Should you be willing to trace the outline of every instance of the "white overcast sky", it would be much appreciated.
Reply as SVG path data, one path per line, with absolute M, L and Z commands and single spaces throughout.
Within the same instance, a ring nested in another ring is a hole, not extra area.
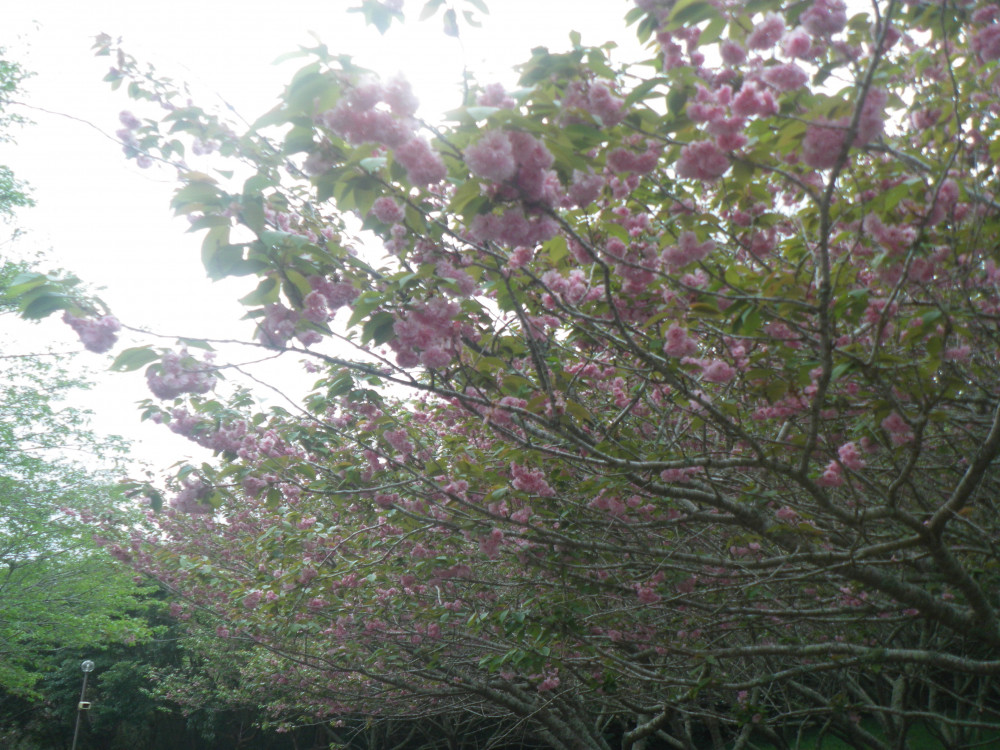
M 249 334 L 248 324 L 235 323 L 243 313 L 235 298 L 249 290 L 248 281 L 212 285 L 199 265 L 199 236 L 185 233 L 186 222 L 172 218 L 168 203 L 175 183 L 169 170 L 141 170 L 123 159 L 120 147 L 106 136 L 118 128 L 117 114 L 123 109 L 135 108 L 122 91 L 114 92 L 102 80 L 110 59 L 94 57 L 90 48 L 98 32 L 123 38 L 123 47 L 138 60 L 153 64 L 160 73 L 190 83 L 200 104 L 207 107 L 224 99 L 249 121 L 269 109 L 300 61 L 273 65 L 279 55 L 316 43 L 312 33 L 335 51 L 350 53 L 361 64 L 389 77 L 401 71 L 412 83 L 421 103 L 421 116 L 428 119 L 457 105 L 462 68 L 466 65 L 481 81 L 515 82 L 511 67 L 529 58 L 531 47 L 544 45 L 555 51 L 567 48 L 570 29 L 581 31 L 584 44 L 622 43 L 626 60 L 638 54 L 632 33 L 622 20 L 631 4 L 625 0 L 487 0 L 491 12 L 480 31 L 464 27 L 461 41 L 442 35 L 440 17 L 417 23 L 423 0 L 405 0 L 406 26 L 395 25 L 383 38 L 347 10 L 356 0 L 172 0 L 168 3 L 110 0 L 28 0 L 4 3 L 0 46 L 36 75 L 26 85 L 24 100 L 34 108 L 20 111 L 36 123 L 16 132 L 17 144 L 0 144 L 0 161 L 30 183 L 38 206 L 21 213 L 16 224 L 29 231 L 15 246 L 21 251 L 48 250 L 51 265 L 69 269 L 95 288 L 123 322 L 171 335 L 226 337 Z M 97 427 L 137 439 L 136 454 L 163 467 L 189 451 L 188 444 L 155 427 L 139 427 L 134 402 L 148 396 L 139 375 L 99 374 L 100 384 L 90 404 L 98 409 Z M 37 328 L 16 331 L 19 351 L 42 350 L 46 339 L 59 338 L 61 348 L 79 348 L 54 319 Z M 99 369 L 108 363 L 100 357 L 84 354 Z M 451 0 L 461 10 L 464 0 Z

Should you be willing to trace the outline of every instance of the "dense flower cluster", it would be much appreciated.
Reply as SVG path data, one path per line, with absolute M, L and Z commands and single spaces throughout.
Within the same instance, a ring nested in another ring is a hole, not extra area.
M 105 316 L 98 318 L 79 318 L 65 312 L 62 319 L 76 332 L 86 349 L 96 353 L 103 353 L 109 351 L 117 341 L 117 334 L 121 327 L 119 321 L 112 316 Z
M 168 400 L 176 398 L 184 393 L 203 394 L 211 390 L 216 383 L 216 372 L 212 362 L 214 355 L 209 352 L 202 361 L 198 361 L 188 353 L 185 348 L 177 352 L 167 352 L 162 356 L 159 364 L 150 366 L 146 374 L 147 384 L 150 390 L 157 398 Z
M 217 195 L 198 182 L 188 213 L 212 228 L 207 253 L 229 228 L 251 235 L 230 268 L 207 259 L 215 274 L 258 273 L 262 284 L 245 299 L 262 344 L 303 355 L 319 381 L 298 412 L 197 397 L 158 415 L 173 430 L 219 453 L 219 464 L 187 474 L 161 528 L 115 554 L 188 595 L 213 633 L 262 645 L 276 678 L 260 690 L 272 706 L 305 705 L 311 717 L 439 715 L 443 705 L 509 716 L 556 750 L 607 750 L 609 726 L 678 748 L 697 745 L 692 725 L 704 721 L 716 745 L 795 744 L 784 723 L 812 722 L 858 745 L 905 746 L 912 719 L 963 732 L 1000 719 L 996 706 L 953 690 L 954 673 L 983 693 L 1000 642 L 995 519 L 990 504 L 997 491 L 1000 274 L 994 145 L 1000 137 L 996 73 L 999 10 L 982 0 L 957 10 L 934 4 L 877 3 L 877 12 L 827 0 L 780 6 L 639 0 L 631 18 L 654 50 L 654 74 L 577 43 L 565 55 L 535 49 L 517 92 L 471 84 L 465 111 L 432 132 L 415 119 L 416 101 L 403 81 L 383 83 L 324 52 L 294 80 L 268 121 L 289 129 L 282 146 L 243 150 L 262 167 L 243 192 Z M 152 370 L 165 397 L 211 388 L 210 366 L 167 358 Z M 349 346 L 301 350 L 335 331 Z M 364 222 L 365 249 L 355 251 L 351 215 Z M 928 708 L 927 695 L 946 695 L 946 704 Z M 272 143 L 251 131 L 245 144 Z

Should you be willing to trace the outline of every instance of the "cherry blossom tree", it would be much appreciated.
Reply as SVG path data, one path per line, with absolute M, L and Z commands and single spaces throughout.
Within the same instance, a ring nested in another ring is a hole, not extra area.
M 144 415 L 216 452 L 218 462 L 182 470 L 170 500 L 122 556 L 184 597 L 176 616 L 211 623 L 220 638 L 251 645 L 242 679 L 276 714 L 291 709 L 323 719 L 476 713 L 521 724 L 551 748 L 797 745 L 808 731 L 839 736 L 856 747 L 901 748 L 921 732 L 952 748 L 995 735 L 998 719 L 997 455 L 1000 448 L 997 126 L 1000 5 L 979 1 L 950 4 L 880 0 L 851 12 L 841 0 L 728 2 L 639 0 L 626 16 L 652 57 L 633 65 L 613 64 L 608 46 L 532 51 L 517 90 L 477 84 L 444 124 L 431 124 L 404 80 L 383 81 L 321 46 L 311 49 L 276 107 L 242 133 L 145 73 L 106 37 L 97 46 L 116 61 L 108 80 L 165 109 L 161 119 L 122 115 L 125 152 L 145 165 L 162 160 L 180 167 L 174 208 L 204 234 L 203 258 L 210 277 L 250 276 L 258 285 L 243 298 L 260 348 L 302 356 L 318 382 L 297 410 L 258 410 L 246 395 L 214 396 L 216 360 L 144 347 L 118 353 L 116 369 L 146 368 L 153 395 Z M 65 305 L 90 348 L 113 348 L 113 322 L 98 322 L 79 300 Z M 211 170 L 186 165 L 188 150 L 210 159 Z

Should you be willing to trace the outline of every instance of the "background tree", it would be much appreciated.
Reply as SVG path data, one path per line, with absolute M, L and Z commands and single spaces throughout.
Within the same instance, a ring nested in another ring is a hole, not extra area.
M 7 58 L 6 49 L 0 48 L 0 140 L 5 141 L 11 138 L 9 126 L 23 123 L 23 117 L 6 112 L 11 96 L 16 93 L 24 80 L 28 75 L 19 64 Z M 5 165 L 0 165 L 0 215 L 9 218 L 15 209 L 32 205 L 32 201 L 23 183 L 14 176 L 12 171 Z
M 143 368 L 155 398 L 144 413 L 219 453 L 217 464 L 183 468 L 156 534 L 134 536 L 130 562 L 187 599 L 176 614 L 211 621 L 218 637 L 257 647 L 242 669 L 242 684 L 278 713 L 291 709 L 318 717 L 439 715 L 464 710 L 519 723 L 554 748 L 631 747 L 656 740 L 669 747 L 795 745 L 807 730 L 840 736 L 856 747 L 904 747 L 921 731 L 954 748 L 993 738 L 997 729 L 996 458 L 1000 448 L 995 142 L 1000 25 L 996 5 L 878 2 L 850 17 L 842 2 L 721 4 L 643 0 L 628 15 L 653 57 L 636 66 L 614 67 L 605 48 L 537 49 L 522 69 L 521 90 L 477 86 L 445 127 L 425 124 L 404 81 L 382 82 L 317 46 L 276 107 L 242 135 L 145 74 L 106 38 L 98 51 L 116 56 L 111 81 L 167 109 L 161 121 L 123 114 L 125 151 L 145 164 L 174 159 L 183 170 L 173 206 L 205 234 L 202 254 L 211 277 L 257 276 L 259 285 L 244 298 L 261 347 L 305 356 L 320 378 L 300 410 L 261 413 L 246 398 L 213 398 L 213 360 L 144 347 L 119 353 L 117 369 Z M 62 306 L 90 349 L 112 349 L 111 319 L 86 316 L 86 301 L 55 297 L 60 286 L 38 275 L 18 288 L 26 304 Z M 179 132 L 193 136 L 199 152 L 218 152 L 216 172 L 184 170 Z M 237 160 L 255 173 L 241 182 L 226 176 Z M 381 250 L 355 238 L 359 220 Z
M 108 643 L 135 642 L 150 636 L 144 621 L 132 615 L 145 607 L 139 601 L 145 590 L 133 583 L 133 574 L 110 559 L 100 543 L 95 542 L 92 522 L 99 517 L 121 521 L 127 505 L 117 486 L 116 463 L 124 456 L 125 446 L 120 439 L 100 437 L 89 430 L 87 413 L 62 401 L 72 390 L 86 387 L 86 383 L 69 375 L 51 355 L 15 355 L 8 346 L 0 361 L 4 386 L 0 400 L 0 656 L 0 688 L 10 695 L 34 695 L 32 688 L 43 672 L 53 667 L 58 649 L 99 648 Z M 0 289 L 7 287 L 20 268 L 9 264 L 2 267 Z
M 141 600 L 150 590 L 134 583 L 134 574 L 111 559 L 94 536 L 94 518 L 121 519 L 127 505 L 116 485 L 127 448 L 121 439 L 98 436 L 88 426 L 90 414 L 65 402 L 73 392 L 87 387 L 87 383 L 60 364 L 66 360 L 51 353 L 20 353 L 5 330 L 0 363 L 0 625 L 0 743 L 20 747 L 21 725 L 32 716 L 49 713 L 50 686 L 38 682 L 66 667 L 78 691 L 79 660 L 66 665 L 66 653 L 93 655 L 110 644 L 135 643 L 151 635 L 141 612 L 147 607 Z M 4 110 L 28 74 L 0 50 L 0 138 L 10 139 L 11 127 L 24 121 Z M 25 186 L 7 167 L 0 166 L 0 215 L 9 220 L 17 208 L 33 205 Z M 28 266 L 11 260 L 9 251 L 0 262 L 0 298 Z M 15 323 L 13 305 L 5 298 L 0 304 L 0 317 Z M 61 737 L 71 730 L 72 722 L 55 725 Z M 63 708 L 75 708 L 75 696 Z

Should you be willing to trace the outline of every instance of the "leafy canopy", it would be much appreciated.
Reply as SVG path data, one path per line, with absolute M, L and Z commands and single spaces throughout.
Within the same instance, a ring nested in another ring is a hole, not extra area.
M 1000 451 L 996 165 L 999 13 L 991 3 L 876 2 L 856 12 L 837 0 L 791 4 L 640 0 L 627 16 L 652 56 L 634 65 L 615 65 L 606 48 L 536 49 L 521 69 L 521 89 L 475 85 L 443 126 L 427 126 L 405 81 L 380 81 L 322 46 L 312 47 L 275 108 L 243 133 L 144 73 L 105 37 L 98 53 L 117 55 L 111 83 L 164 108 L 160 119 L 122 114 L 125 153 L 147 167 L 157 158 L 182 167 L 173 205 L 203 235 L 202 256 L 210 277 L 246 276 L 257 284 L 242 300 L 260 348 L 303 356 L 319 379 L 298 410 L 258 410 L 245 395 L 229 400 L 213 393 L 215 360 L 145 346 L 118 353 L 115 369 L 145 369 L 153 395 L 144 413 L 217 453 L 218 461 L 181 470 L 158 531 L 132 541 L 132 563 L 187 598 L 176 614 L 210 623 L 223 642 L 264 646 L 246 661 L 242 685 L 277 714 L 404 716 L 470 709 L 520 722 L 552 748 L 606 748 L 612 731 L 626 748 L 656 736 L 672 747 L 697 747 L 697 724 L 719 741 L 785 743 L 809 725 L 863 747 L 903 747 L 914 723 L 927 724 L 946 747 L 980 739 L 998 720 L 997 456 Z M 114 349 L 112 321 L 70 318 L 92 350 Z M 84 308 L 52 282 L 35 279 L 29 304 Z M 194 172 L 180 160 L 191 151 L 209 166 Z

